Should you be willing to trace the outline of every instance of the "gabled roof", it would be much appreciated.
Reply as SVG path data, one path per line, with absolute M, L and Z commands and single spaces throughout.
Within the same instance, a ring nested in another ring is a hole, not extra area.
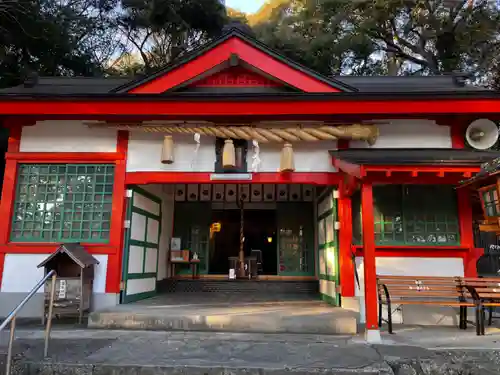
M 44 267 L 46 265 L 53 259 L 61 254 L 67 254 L 76 264 L 82 268 L 85 268 L 95 264 L 99 264 L 99 261 L 90 254 L 82 245 L 75 243 L 69 243 L 67 244 L 63 244 L 54 252 L 47 258 L 43 262 L 38 265 L 38 268 Z
M 173 90 L 188 80 L 192 80 L 212 69 L 225 64 L 231 64 L 240 60 L 257 70 L 303 92 L 333 92 L 346 91 L 351 92 L 356 90 L 343 82 L 325 77 L 283 56 L 252 37 L 243 33 L 238 28 L 234 28 L 218 39 L 190 53 L 183 58 L 147 77 L 138 79 L 116 88 L 113 92 L 122 93 L 143 93 L 154 94 Z

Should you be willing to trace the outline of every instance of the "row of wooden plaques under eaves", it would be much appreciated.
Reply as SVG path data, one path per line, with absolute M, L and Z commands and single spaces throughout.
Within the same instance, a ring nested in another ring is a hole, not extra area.
M 183 184 L 177 184 L 175 188 L 175 201 L 193 201 L 236 202 L 242 200 L 246 202 L 263 202 L 286 201 L 300 202 L 301 201 L 313 201 L 314 188 L 310 185 L 260 184 Z

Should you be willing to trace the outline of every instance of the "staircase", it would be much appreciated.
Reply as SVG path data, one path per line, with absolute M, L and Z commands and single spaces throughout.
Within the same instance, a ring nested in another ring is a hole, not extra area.
M 205 280 L 201 279 L 195 280 L 171 280 L 169 279 L 160 285 L 159 293 L 211 293 L 234 294 L 239 293 L 258 295 L 272 295 L 276 297 L 290 295 L 300 295 L 317 296 L 319 292 L 319 285 L 318 281 L 280 281 L 258 280 Z

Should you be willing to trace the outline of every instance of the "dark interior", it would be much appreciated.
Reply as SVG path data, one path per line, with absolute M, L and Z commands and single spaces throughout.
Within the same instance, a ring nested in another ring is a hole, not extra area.
M 275 210 L 244 210 L 244 231 L 245 241 L 244 246 L 245 256 L 250 256 L 252 250 L 261 250 L 262 254 L 262 272 L 259 274 L 270 275 L 277 275 L 277 258 L 276 215 Z M 209 267 L 209 273 L 214 274 L 228 274 L 229 264 L 228 258 L 234 256 L 238 256 L 240 243 L 240 210 L 236 209 L 228 210 L 213 210 L 213 222 L 219 222 L 221 225 L 221 232 L 214 233 L 210 248 Z

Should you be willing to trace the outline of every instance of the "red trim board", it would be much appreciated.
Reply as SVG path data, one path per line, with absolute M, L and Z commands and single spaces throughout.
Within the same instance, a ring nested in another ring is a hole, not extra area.
M 3 273 L 5 262 L 5 255 L 7 254 L 0 252 L 0 292 L 2 288 L 2 281 Z
M 314 78 L 308 74 L 293 68 L 245 42 L 237 36 L 233 36 L 227 40 L 204 53 L 204 54 L 153 80 L 145 83 L 129 91 L 129 93 L 138 94 L 157 94 L 162 93 L 178 86 L 185 82 L 195 78 L 229 60 L 233 54 L 248 64 L 269 75 L 287 84 L 305 92 L 336 92 L 340 91 L 328 84 Z
M 128 150 L 129 131 L 117 131 L 117 152 L 124 157 L 120 160 L 116 160 L 115 173 L 115 178 L 113 192 L 112 212 L 110 230 L 110 244 L 117 250 L 108 256 L 106 279 L 106 293 L 119 293 L 122 270 L 122 263 L 124 239 L 124 230 L 125 210 L 126 188 L 125 184 L 126 178 L 126 158 Z
M 99 153 L 95 152 L 48 152 L 8 152 L 4 155 L 6 160 L 14 160 L 18 162 L 27 163 L 79 163 L 83 164 L 88 163 L 101 163 L 114 162 L 118 160 L 125 160 L 125 154 L 122 152 Z
M 251 173 L 253 179 L 249 180 L 212 180 L 211 176 L 218 173 L 200 172 L 126 172 L 126 185 L 132 184 L 136 185 L 157 183 L 158 184 L 193 183 L 216 184 L 218 183 L 223 184 L 232 183 L 243 184 L 302 184 L 325 185 L 337 185 L 341 179 L 339 173 L 321 172 L 297 172 L 285 173 L 273 172 Z
M 164 116 L 190 118 L 206 116 L 244 116 L 253 117 L 257 116 L 298 115 L 310 116 L 331 115 L 353 115 L 357 116 L 370 115 L 387 115 L 392 117 L 402 115 L 430 116 L 453 113 L 460 114 L 494 115 L 498 113 L 500 98 L 486 99 L 465 98 L 461 99 L 452 98 L 412 99 L 354 99 L 341 94 L 336 98 L 324 98 L 316 100 L 294 98 L 294 100 L 254 98 L 237 101 L 224 99 L 218 101 L 207 99 L 198 100 L 186 98 L 173 100 L 169 97 L 153 96 L 145 100 L 136 96 L 119 96 L 110 99 L 62 98 L 55 99 L 47 98 L 9 98 L 0 96 L 0 115 L 23 115 L 64 116 L 83 115 L 87 117 L 98 116 L 109 119 L 109 116 L 141 116 L 145 119 L 157 116 Z

